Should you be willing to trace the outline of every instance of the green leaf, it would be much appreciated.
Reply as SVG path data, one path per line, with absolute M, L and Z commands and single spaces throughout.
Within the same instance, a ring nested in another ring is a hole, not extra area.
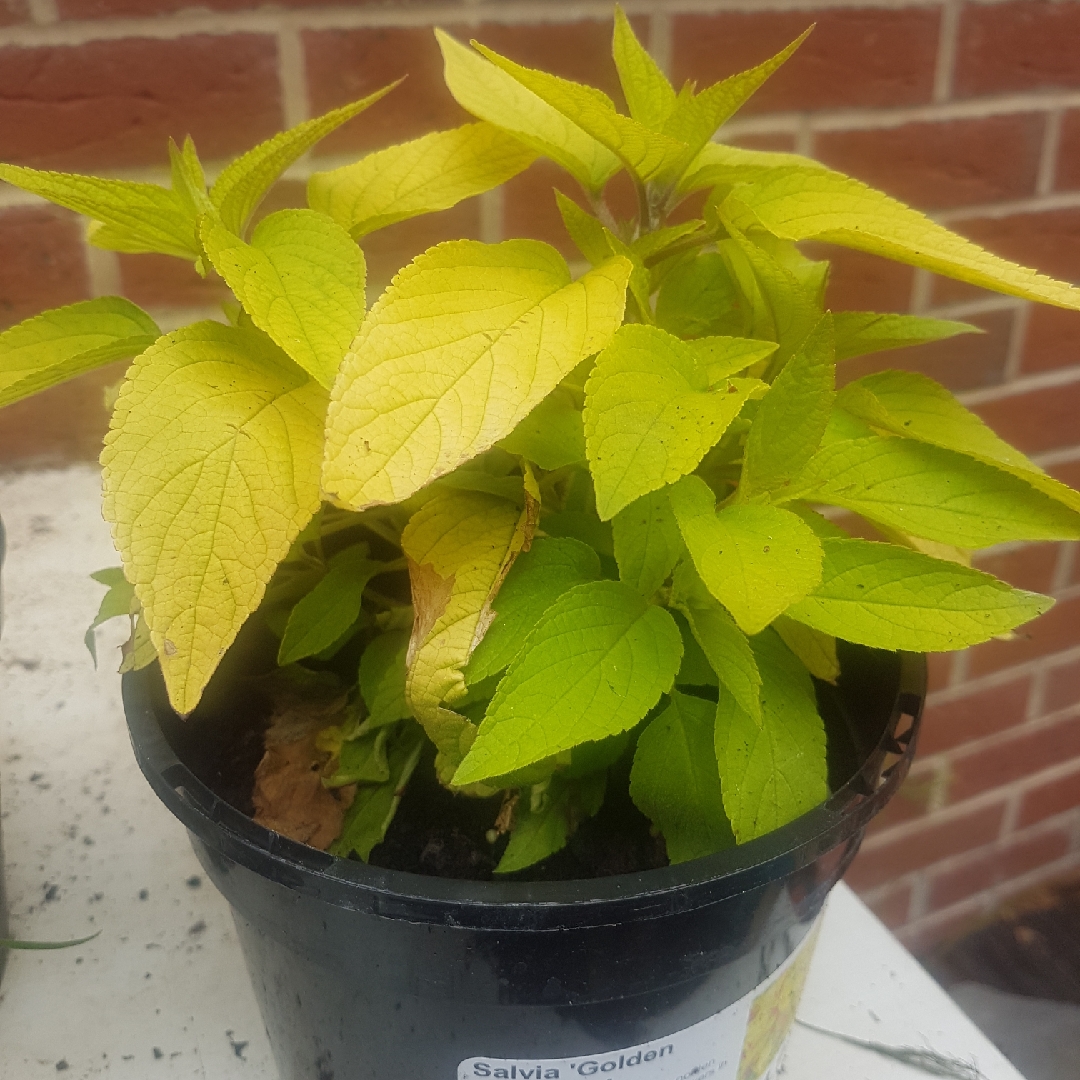
M 707 451 L 716 444 L 748 399 L 764 385 L 753 379 L 729 380 L 710 392 L 708 376 L 694 349 L 666 332 L 652 327 L 630 324 L 622 327 L 599 357 L 586 386 L 586 400 L 583 415 L 588 456 L 596 490 L 597 512 L 605 521 L 643 495 L 674 482 L 697 467 Z
M 795 241 L 816 239 L 862 250 L 1009 295 L 1075 309 L 1080 307 L 1080 290 L 993 255 L 896 200 L 853 179 L 827 169 L 789 166 L 760 177 L 754 184 L 737 188 L 737 197 L 748 209 L 746 218 L 735 217 L 735 224 L 742 229 L 758 224 L 780 238 Z
M 660 490 L 641 497 L 619 512 L 612 520 L 615 558 L 619 568 L 620 579 L 646 597 L 651 597 L 668 577 L 684 550 L 682 536 L 672 510 L 666 491 Z
M 556 203 L 568 233 L 582 254 L 594 266 L 600 265 L 614 254 L 610 241 L 610 233 L 597 218 L 581 209 L 576 202 L 555 188 Z
M 451 491 L 428 500 L 411 518 L 400 539 L 408 561 L 415 613 L 409 650 L 405 700 L 447 762 L 457 767 L 476 728 L 448 706 L 466 695 L 464 667 L 491 620 L 491 603 L 515 558 L 528 539 L 524 531 L 527 519 L 513 503 L 479 492 Z
M 792 483 L 784 497 L 841 506 L 892 529 L 942 543 L 974 549 L 1016 540 L 1080 540 L 1080 514 L 1038 491 L 1022 479 L 961 454 L 932 445 L 894 437 L 871 436 L 824 445 Z
M 387 725 L 371 731 L 366 731 L 345 739 L 338 750 L 337 767 L 333 775 L 323 780 L 326 788 L 336 788 L 358 783 L 383 783 L 391 779 L 387 748 L 392 729 Z
M 829 683 L 835 683 L 841 673 L 835 637 L 823 633 L 781 614 L 773 624 L 773 628 L 791 651 L 814 677 Z
M 183 715 L 193 710 L 220 658 L 249 614 L 258 606 L 269 580 L 295 538 L 320 505 L 319 469 L 326 393 L 261 334 L 204 321 L 165 336 L 135 360 L 115 406 L 103 453 L 104 513 L 145 614 L 174 708 Z
M 494 245 L 459 240 L 432 248 L 401 271 L 370 312 L 342 366 L 329 414 L 323 484 L 337 503 L 355 509 L 399 501 L 505 438 L 581 361 L 607 344 L 622 319 L 630 263 L 617 257 L 572 283 L 565 261 L 553 248 L 535 241 L 517 240 Z
M 544 470 L 555 470 L 566 466 L 586 462 L 586 448 L 581 410 L 575 407 L 572 393 L 558 386 L 554 391 L 541 401 L 498 445 L 509 453 L 524 457 Z
M 575 539 L 592 548 L 599 554 L 614 558 L 613 533 L 611 522 L 601 522 L 594 513 L 579 511 L 566 511 L 557 513 L 545 513 L 540 526 L 548 536 Z
M 719 681 L 711 664 L 694 635 L 688 622 L 680 613 L 672 611 L 682 636 L 684 652 L 680 668 L 675 680 L 675 687 L 719 687 Z
M 662 283 L 657 296 L 655 315 L 657 326 L 681 338 L 697 338 L 707 334 L 743 334 L 749 326 L 745 317 L 746 302 L 738 292 L 725 260 L 717 252 L 706 252 L 671 270 Z
M 966 409 L 941 385 L 922 375 L 906 372 L 889 371 L 861 378 L 838 394 L 837 404 L 875 426 L 902 436 L 961 453 L 996 467 L 1024 480 L 1034 488 L 1076 511 L 1080 511 L 1080 494 L 1049 476 L 1017 450 L 1002 440 L 978 417 Z
M 613 44 L 613 54 L 621 85 L 631 116 L 643 126 L 658 132 L 676 105 L 676 94 L 669 81 L 649 54 L 641 45 L 621 8 L 616 5 Z
M 825 727 L 817 711 L 814 687 L 806 669 L 774 633 L 768 631 L 754 639 L 753 648 L 762 676 L 762 723 L 759 727 L 745 714 L 731 696 L 722 693 L 716 715 L 715 745 L 724 796 L 724 804 L 737 841 L 741 844 L 779 828 L 824 801 L 828 796 Z
M 786 612 L 791 618 L 838 638 L 878 648 L 911 651 L 948 651 L 976 644 L 1013 629 L 1050 609 L 1053 599 L 1011 587 L 984 573 L 889 544 L 853 539 L 823 539 L 824 558 L 822 583 L 810 595 Z
M 122 661 L 117 672 L 122 674 L 143 669 L 157 660 L 157 651 L 151 638 L 149 626 L 141 609 L 134 618 L 131 634 L 127 642 L 121 646 Z
M 837 362 L 854 357 L 947 339 L 961 334 L 984 333 L 980 328 L 967 323 L 904 315 L 846 311 L 833 314 L 836 357 Z
M 80 945 L 95 939 L 102 931 L 98 930 L 95 934 L 77 939 L 56 942 L 24 941 L 16 939 L 0 939 L 0 949 L 25 950 L 54 950 L 63 949 Z
M 412 715 L 406 700 L 406 663 L 410 634 L 409 630 L 390 630 L 374 639 L 366 648 L 361 658 L 359 669 L 359 684 L 361 695 L 368 712 L 365 724 L 368 730 L 408 718 Z
M 192 260 L 199 257 L 200 251 L 196 236 L 196 220 L 174 193 L 157 185 L 37 170 L 0 163 L 0 179 L 104 224 L 105 229 L 90 232 L 90 241 L 96 245 L 126 252 L 157 252 Z
M 600 563 L 595 551 L 579 541 L 568 538 L 546 538 L 535 541 L 529 551 L 519 554 L 492 604 L 494 618 L 471 656 L 465 675 L 467 685 L 472 686 L 502 670 L 510 664 L 521 650 L 524 642 L 549 607 L 561 596 L 575 586 L 599 579 L 601 575 Z
M 545 784 L 533 788 L 531 793 L 523 792 L 515 810 L 515 820 L 509 843 L 494 871 L 499 874 L 510 873 L 524 869 L 561 850 L 582 820 L 594 816 L 602 806 L 606 784 L 606 773 L 600 772 L 575 780 L 554 776 Z
M 354 853 L 366 862 L 373 848 L 382 841 L 399 805 L 408 782 L 420 759 L 425 743 L 423 730 L 418 724 L 408 723 L 395 736 L 387 754 L 390 779 L 380 785 L 360 785 L 344 819 L 341 835 L 330 847 L 330 853 L 345 857 Z
M 368 559 L 365 546 L 352 546 L 341 551 L 331 560 L 327 574 L 292 610 L 278 652 L 278 666 L 285 666 L 321 652 L 337 641 L 356 621 L 360 615 L 362 594 L 370 579 L 384 569 L 384 564 Z
M 748 640 L 735 624 L 730 614 L 708 591 L 691 563 L 684 563 L 677 569 L 673 583 L 671 603 L 683 613 L 694 637 L 719 681 L 735 699 L 743 710 L 757 723 L 761 722 L 760 690 L 761 678 Z
M 736 184 L 753 184 L 760 179 L 775 176 L 778 170 L 791 167 L 827 170 L 821 163 L 797 154 L 747 149 L 715 142 L 707 142 L 680 181 L 677 190 L 678 194 L 684 196 L 692 192 L 709 188 L 729 189 Z
M 809 527 L 793 513 L 775 507 L 760 505 L 728 506 L 717 512 L 713 493 L 701 478 L 689 476 L 670 488 L 671 504 L 697 571 L 708 590 L 727 608 L 744 634 L 757 634 L 790 605 L 806 596 L 821 580 L 821 546 Z
M 217 178 L 210 191 L 210 200 L 217 209 L 224 227 L 235 234 L 242 236 L 248 222 L 265 195 L 284 170 L 324 137 L 348 120 L 374 104 L 399 84 L 393 83 L 360 100 L 333 110 L 319 117 L 306 121 L 263 142 L 230 163 Z
M 228 284 L 256 324 L 324 387 L 331 387 L 343 357 L 358 331 L 364 312 L 365 259 L 359 248 L 344 230 L 328 218 L 312 210 L 283 210 L 266 217 L 255 229 L 250 246 L 208 216 L 203 220 L 202 237 L 209 259 Z
M 307 184 L 309 207 L 328 215 L 357 239 L 397 222 L 447 208 L 497 187 L 530 166 L 537 154 L 494 125 L 482 122 L 432 134 L 370 154 L 358 162 L 331 171 L 314 173 Z
M 0 407 L 115 360 L 135 356 L 154 343 L 160 332 L 151 318 L 137 306 L 120 297 L 103 297 L 51 310 L 24 321 L 0 334 Z
M 777 377 L 761 403 L 747 439 L 743 471 L 738 490 L 738 499 L 743 502 L 782 493 L 817 450 L 828 424 L 834 398 L 835 370 L 831 319 L 826 315 Z
M 97 614 L 85 633 L 84 642 L 93 659 L 96 668 L 97 665 L 95 629 L 113 617 L 130 616 L 137 613 L 138 607 L 133 588 L 127 581 L 121 568 L 110 568 L 90 574 L 93 579 L 107 586 L 108 590 L 100 603 Z
M 545 102 L 510 75 L 437 28 L 435 32 L 444 60 L 444 75 L 447 86 L 456 101 L 468 112 L 505 130 L 536 152 L 551 159 L 569 172 L 589 191 L 598 193 L 620 167 L 618 158 L 576 123 Z
M 637 592 L 620 582 L 598 581 L 574 587 L 547 609 L 502 680 L 468 755 L 452 780 L 456 787 L 505 774 L 588 741 L 595 741 L 633 727 L 672 685 L 681 658 L 682 646 L 678 628 L 667 611 L 648 604 Z
M 538 70 L 525 67 L 499 55 L 492 50 L 474 41 L 473 46 L 494 65 L 509 75 L 538 98 L 562 114 L 613 154 L 640 179 L 646 181 L 678 169 L 678 163 L 694 157 L 685 144 L 662 133 L 653 131 L 633 118 L 618 114 L 612 100 L 600 90 Z
M 725 811 L 714 744 L 716 705 L 698 698 L 673 691 L 670 705 L 653 720 L 639 737 L 630 778 L 630 795 L 637 806 L 663 834 L 670 863 L 674 864 L 709 855 L 734 845 L 735 838 Z
M 709 336 L 700 338 L 688 343 L 704 366 L 709 385 L 714 386 L 723 380 L 744 371 L 751 366 L 767 359 L 776 352 L 778 346 L 775 342 L 727 336 Z

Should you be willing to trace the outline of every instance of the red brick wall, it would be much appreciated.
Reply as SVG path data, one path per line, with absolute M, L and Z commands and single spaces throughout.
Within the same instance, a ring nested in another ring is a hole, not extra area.
M 442 87 L 430 24 L 478 37 L 518 59 L 614 89 L 608 50 L 610 6 L 605 0 L 351 0 L 337 4 L 312 0 L 0 0 L 0 159 L 49 168 L 92 169 L 133 178 L 164 179 L 164 139 L 191 133 L 211 168 L 264 135 L 408 74 L 403 88 L 329 139 L 274 192 L 274 206 L 298 204 L 306 172 L 349 161 L 361 151 L 462 121 L 462 113 Z M 873 182 L 1002 254 L 1080 283 L 1080 0 L 623 0 L 638 29 L 674 78 L 716 79 L 762 60 L 816 21 L 815 34 L 730 127 L 727 137 L 744 145 L 799 150 Z M 933 663 L 933 688 L 923 744 L 910 783 L 872 830 L 849 879 L 910 944 L 922 948 L 983 912 L 1008 892 L 1080 864 L 1080 559 L 1075 546 L 1015 545 L 982 554 L 980 564 L 1023 586 L 1054 593 L 1060 604 L 1013 643 L 994 643 Z M 987 334 L 848 365 L 851 374 L 900 363 L 938 377 L 1053 474 L 1080 486 L 1080 316 L 1024 304 L 858 254 L 834 251 L 833 306 L 930 313 L 976 321 Z M 171 326 L 213 309 L 222 292 L 175 259 L 121 256 L 85 248 L 78 220 L 0 185 L 0 326 L 73 298 L 123 291 Z M 493 240 L 524 232 L 568 246 L 549 197 L 555 171 L 541 162 L 497 194 L 374 235 L 366 246 L 373 279 L 382 283 L 414 253 L 452 234 Z M 54 463 L 93 456 L 105 421 L 100 392 L 118 373 L 109 369 L 0 414 L 0 464 Z

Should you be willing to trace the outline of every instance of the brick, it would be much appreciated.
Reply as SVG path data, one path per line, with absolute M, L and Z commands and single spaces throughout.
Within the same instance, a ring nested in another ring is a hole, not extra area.
M 119 254 L 119 260 L 123 295 L 141 306 L 153 310 L 216 307 L 233 297 L 221 278 L 211 271 L 204 280 L 197 274 L 191 262 L 170 256 L 150 254 Z
M 1034 195 L 1045 123 L 1045 113 L 999 115 L 977 119 L 905 124 L 899 127 L 873 130 L 822 132 L 814 140 L 814 156 L 832 167 L 849 174 L 923 210 L 938 210 Z
M 920 759 L 914 763 L 911 771 L 898 790 L 885 806 L 871 821 L 867 830 L 867 836 L 883 833 L 897 826 L 926 816 L 933 788 L 933 782 L 936 770 Z
M 920 754 L 933 754 L 948 750 L 1021 724 L 1025 720 L 1031 681 L 1029 677 L 1022 677 L 1008 683 L 928 705 L 924 714 L 918 747 Z
M 950 915 L 921 920 L 898 929 L 896 933 L 901 943 L 918 958 L 926 957 L 949 943 L 960 940 L 985 923 L 985 916 L 980 910 L 966 906 L 962 910 Z
M 951 675 L 954 654 L 946 653 L 934 653 L 927 656 L 928 674 L 928 691 L 932 692 L 946 687 L 949 683 Z
M 27 0 L 0 0 L 0 26 L 12 25 L 28 21 L 30 16 Z
M 877 371 L 899 368 L 922 372 L 954 391 L 976 389 L 1000 384 L 1003 380 L 1014 316 L 1014 310 L 1003 310 L 970 317 L 965 320 L 984 329 L 984 335 L 967 335 L 900 350 L 874 354 L 845 361 L 839 369 L 839 382 L 844 383 Z
M 261 0 L 199 0 L 197 5 L 191 0 L 58 0 L 57 11 L 63 19 L 92 19 L 122 16 L 139 16 L 172 14 L 198 7 L 214 11 L 231 12 L 253 11 L 266 6 Z M 325 7 L 328 0 L 275 0 L 274 6 L 295 9 Z M 352 6 L 374 5 L 382 0 L 351 0 Z
M 1035 784 L 1023 792 L 1017 821 L 1018 827 L 1026 827 L 1050 818 L 1076 809 L 1080 804 L 1080 760 L 1072 771 Z
M 0 48 L 0 144 L 7 162 L 62 169 L 113 168 L 167 162 L 166 139 L 192 135 L 204 161 L 212 161 L 244 150 L 282 128 L 275 39 L 268 35 L 238 34 L 226 36 L 198 35 L 170 40 L 132 38 L 89 42 L 76 47 Z
M 959 30 L 954 78 L 954 93 L 958 98 L 988 94 L 1080 86 L 1080 68 L 1076 63 L 1076 42 L 1080 36 L 1080 7 L 1072 3 L 1060 3 L 1053 0 L 1014 0 L 1003 4 L 964 4 Z
M 914 275 L 914 271 L 911 267 L 869 254 L 826 244 L 808 243 L 799 246 L 810 258 L 829 260 L 831 265 L 827 296 L 828 306 L 834 311 L 851 310 L 889 312 L 907 312 L 910 307 Z
M 976 747 L 967 752 L 960 752 L 952 759 L 948 797 L 950 803 L 957 803 L 986 791 L 1008 784 L 1080 755 L 1080 715 L 1033 727 L 1028 725 L 989 747 Z
M 1050 713 L 1080 705 L 1080 659 L 1067 664 L 1057 665 L 1049 670 L 1043 700 L 1044 712 Z M 1080 800 L 1080 791 L 1077 792 L 1078 800 Z
M 865 903 L 886 926 L 893 930 L 898 928 L 907 922 L 911 904 L 912 885 L 907 882 L 878 891 L 864 898 Z
M 945 816 L 932 815 L 919 826 L 894 839 L 883 840 L 860 852 L 845 876 L 849 884 L 857 890 L 873 888 L 913 871 L 922 869 L 948 857 L 992 842 L 999 835 L 1004 813 L 1004 802 Z
M 51 208 L 21 207 L 0 211 L 0 328 L 14 324 L 45 309 L 88 298 L 89 287 L 82 231 L 78 218 L 68 212 Z
M 1031 454 L 1071 447 L 1080 442 L 1080 429 L 1077 425 L 1077 418 L 1080 414 L 1080 379 L 1071 383 L 1022 393 L 974 406 L 973 411 L 977 412 L 1000 436 L 1026 453 Z
M 1054 543 L 1031 543 L 1002 550 L 992 548 L 976 553 L 973 562 L 974 566 L 1001 579 L 1018 588 L 1040 592 L 1049 592 L 1054 586 L 1054 579 L 1061 545 Z
M 1022 354 L 1021 369 L 1024 374 L 1080 365 L 1080 316 L 1076 312 L 1045 305 L 1032 305 L 1028 320 Z
M 1070 846 L 1069 837 L 1063 830 L 1049 830 L 1026 836 L 1021 834 L 1005 844 L 963 860 L 958 865 L 930 874 L 928 908 L 932 911 L 950 906 L 976 894 L 1028 873 L 1067 854 Z
M 1044 615 L 1017 630 L 1018 639 L 1010 641 L 991 641 L 969 649 L 969 673 L 973 677 L 1065 650 L 1080 644 L 1080 596 L 1065 600 L 1061 600 Z
M 1080 280 L 1080 209 L 1066 209 L 1017 214 L 1001 218 L 975 218 L 950 224 L 950 228 L 996 254 L 1049 275 L 1069 281 Z M 986 291 L 948 278 L 936 277 L 932 293 L 932 302 L 936 305 L 977 299 L 988 295 Z
M 758 64 L 785 47 L 816 20 L 816 28 L 799 50 L 745 106 L 745 112 L 754 113 L 773 110 L 887 106 L 928 102 L 932 93 L 940 19 L 939 10 L 913 7 L 895 11 L 846 7 L 836 10 L 676 16 L 674 30 L 674 84 L 693 78 L 701 87 Z
M 1067 484 L 1075 489 L 1080 490 L 1080 457 L 1078 459 L 1048 467 L 1047 471 L 1056 479 Z M 1080 557 L 1075 562 L 1073 575 L 1069 584 L 1080 584 Z
M 102 440 L 108 427 L 109 415 L 104 404 L 104 391 L 123 377 L 125 363 L 101 368 L 4 408 L 0 422 L 0 465 L 19 468 L 55 467 L 79 461 L 96 461 L 100 453 Z
M 771 132 L 767 133 L 747 133 L 739 135 L 726 135 L 724 141 L 735 146 L 751 150 L 758 150 L 780 152 L 794 152 L 796 148 L 796 140 L 793 134 L 781 132 Z

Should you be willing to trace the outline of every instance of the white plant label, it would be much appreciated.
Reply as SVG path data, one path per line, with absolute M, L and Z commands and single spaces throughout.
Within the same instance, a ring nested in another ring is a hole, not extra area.
M 611 1077 L 621 1080 L 775 1080 L 782 1050 L 796 1014 L 821 919 L 793 954 L 755 990 L 712 1016 L 688 1028 L 650 1042 L 613 1051 L 560 1059 L 513 1059 L 473 1057 L 459 1063 L 456 1080 L 571 1080 Z

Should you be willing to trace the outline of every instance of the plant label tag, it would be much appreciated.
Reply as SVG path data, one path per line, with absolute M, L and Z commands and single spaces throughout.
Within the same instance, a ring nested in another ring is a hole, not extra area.
M 560 1059 L 471 1057 L 459 1063 L 456 1080 L 577 1080 L 581 1078 L 614 1076 L 621 1080 L 775 1080 L 785 1042 L 795 1017 L 820 925 L 820 919 L 793 954 L 755 990 L 714 1015 L 690 1027 L 650 1042 L 607 1052 Z

